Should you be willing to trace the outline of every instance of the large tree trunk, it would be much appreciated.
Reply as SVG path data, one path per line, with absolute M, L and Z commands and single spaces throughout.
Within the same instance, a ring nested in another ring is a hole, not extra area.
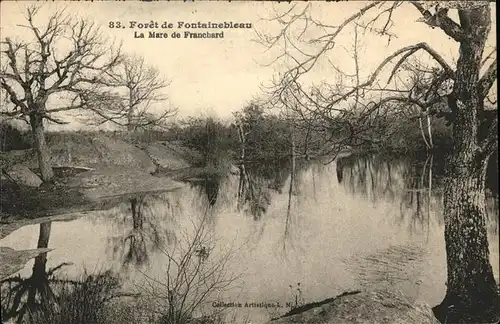
M 480 149 L 478 134 L 480 121 L 478 117 L 484 106 L 484 100 L 478 91 L 479 69 L 486 39 L 491 24 L 489 6 L 460 12 L 461 25 L 467 35 L 460 45 L 460 56 L 457 63 L 456 79 L 450 107 L 455 113 L 453 128 L 453 153 L 447 158 L 446 179 L 444 189 L 444 204 L 445 236 L 447 259 L 447 293 L 441 305 L 434 309 L 439 319 L 450 323 L 469 323 L 487 322 L 495 319 L 499 313 L 497 288 L 489 258 L 489 251 L 486 227 L 485 190 L 485 178 L 487 163 L 486 155 Z
M 35 113 L 30 115 L 30 123 L 34 139 L 34 144 L 37 155 L 39 168 L 41 176 L 43 182 L 50 182 L 54 176 L 51 164 L 50 157 L 50 152 L 46 142 L 43 123 L 43 117 Z
M 477 161 L 477 156 L 474 152 L 473 148 L 469 146 L 469 148 L 450 158 L 450 173 L 445 183 L 444 193 L 445 227 L 445 236 L 447 259 L 447 293 L 441 307 L 448 318 L 446 322 L 457 323 L 462 322 L 467 323 L 480 321 L 477 316 L 492 308 L 497 297 L 496 285 L 489 259 L 489 252 L 487 234 L 485 223 L 486 210 L 485 205 L 485 177 L 486 163 Z

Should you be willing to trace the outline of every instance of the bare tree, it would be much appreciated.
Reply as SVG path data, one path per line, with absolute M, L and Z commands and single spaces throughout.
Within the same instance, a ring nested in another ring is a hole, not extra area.
M 119 63 L 120 48 L 106 42 L 101 37 L 100 30 L 93 22 L 68 16 L 63 10 L 50 15 L 45 27 L 37 22 L 40 6 L 29 6 L 26 13 L 27 24 L 19 26 L 27 29 L 26 39 L 17 41 L 8 37 L 2 40 L 0 75 L 0 87 L 5 90 L 12 105 L 1 111 L 4 116 L 20 118 L 29 123 L 34 136 L 34 144 L 37 154 L 42 181 L 48 182 L 52 179 L 53 173 L 50 163 L 50 153 L 44 135 L 44 119 L 60 124 L 66 123 L 53 114 L 79 109 L 87 109 L 94 90 L 105 80 L 106 73 Z M 56 105 L 56 101 L 62 104 Z
M 236 251 L 234 246 L 230 246 L 227 250 L 223 249 L 211 231 L 209 213 L 205 213 L 191 220 L 193 227 L 185 231 L 181 231 L 174 245 L 160 250 L 166 258 L 166 269 L 160 278 L 141 272 L 146 278 L 146 284 L 138 286 L 143 290 L 143 295 L 147 300 L 151 300 L 152 309 L 158 316 L 158 323 L 167 324 L 174 324 L 192 323 L 194 318 L 203 313 L 202 318 L 211 324 L 216 319 L 223 315 L 220 310 L 212 310 L 208 315 L 204 311 L 207 301 L 219 299 L 223 293 L 231 288 L 241 276 L 230 271 L 230 263 L 234 260 Z
M 273 92 L 278 96 L 294 95 L 301 99 L 300 112 L 305 120 L 320 121 L 332 129 L 345 127 L 337 143 L 356 143 L 356 139 L 366 139 L 366 134 L 385 116 L 388 102 L 420 106 L 422 116 L 433 114 L 445 117 L 453 127 L 453 147 L 446 161 L 446 179 L 444 186 L 445 237 L 447 256 L 447 293 L 441 305 L 434 309 L 438 317 L 447 316 L 448 322 L 461 322 L 499 319 L 498 293 L 490 262 L 485 217 L 485 179 L 487 162 L 497 145 L 497 112 L 485 110 L 485 101 L 496 102 L 490 99 L 491 89 L 496 81 L 497 64 L 496 50 L 486 54 L 485 48 L 491 27 L 491 5 L 487 2 L 452 1 L 444 2 L 397 1 L 393 2 L 375 1 L 366 5 L 343 21 L 328 23 L 315 20 L 312 16 L 309 4 L 299 11 L 292 9 L 274 18 L 282 27 L 278 35 L 262 35 L 262 40 L 267 46 L 277 48 L 281 43 L 289 44 L 281 47 L 286 49 L 278 58 L 291 60 L 294 64 L 279 79 Z M 367 78 L 349 87 L 345 79 L 334 85 L 326 83 L 313 87 L 305 86 L 303 77 L 315 68 L 318 62 L 327 60 L 333 70 L 332 76 L 347 75 L 327 59 L 331 50 L 340 46 L 338 36 L 352 25 L 358 25 L 383 37 L 394 38 L 391 28 L 396 10 L 403 6 L 412 6 L 421 17 L 418 21 L 439 29 L 459 45 L 458 59 L 452 65 L 425 41 L 400 48 L 388 56 L 381 58 L 381 62 Z M 432 83 L 425 96 L 420 96 L 414 85 L 401 82 L 406 78 L 400 78 L 402 65 L 417 53 L 421 53 L 434 62 L 436 70 Z M 344 103 L 356 101 L 364 96 L 364 103 L 355 110 Z M 312 27 L 316 33 L 310 32 Z
M 131 131 L 142 128 L 159 125 L 168 118 L 175 116 L 177 109 L 168 107 L 158 114 L 152 114 L 151 109 L 153 103 L 165 102 L 168 98 L 163 92 L 169 83 L 160 73 L 158 69 L 154 67 L 145 65 L 144 57 L 126 56 L 118 66 L 108 73 L 109 84 L 114 86 L 103 90 L 103 95 L 111 99 L 107 105 L 97 104 L 91 109 L 96 118 L 90 121 L 97 124 L 102 124 L 108 122 L 124 127 Z

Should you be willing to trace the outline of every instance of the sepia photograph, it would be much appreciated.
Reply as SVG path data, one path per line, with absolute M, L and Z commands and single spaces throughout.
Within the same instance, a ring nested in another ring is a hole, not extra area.
M 500 323 L 500 248 L 499 231 L 496 3 L 491 1 L 5 1 L 0 2 L 0 278 L 1 324 L 407 324 Z

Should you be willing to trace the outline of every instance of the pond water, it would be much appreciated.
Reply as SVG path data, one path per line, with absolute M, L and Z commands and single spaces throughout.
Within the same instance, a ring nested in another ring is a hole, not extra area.
M 316 162 L 298 163 L 295 177 L 290 177 L 290 166 L 263 166 L 248 169 L 246 182 L 242 184 L 238 175 L 230 175 L 215 185 L 211 182 L 203 187 L 191 184 L 176 192 L 141 198 L 132 204 L 126 203 L 110 211 L 94 213 L 86 217 L 67 222 L 54 222 L 22 227 L 0 241 L 0 245 L 18 250 L 48 247 L 54 250 L 30 261 L 19 274 L 22 278 L 47 277 L 53 268 L 67 262 L 51 275 L 48 284 L 55 278 L 80 278 L 84 272 L 93 273 L 110 269 L 122 277 L 124 290 L 142 292 L 151 297 L 161 297 L 160 309 L 170 298 L 187 297 L 196 300 L 209 290 L 201 309 L 208 313 L 215 308 L 235 314 L 236 322 L 262 323 L 289 310 L 291 306 L 324 299 L 346 291 L 383 285 L 382 279 L 398 271 L 390 283 L 414 300 L 436 305 L 444 297 L 446 276 L 440 169 L 431 159 L 417 164 L 400 159 L 386 159 L 375 156 L 348 156 L 326 165 Z M 498 203 L 490 198 L 488 206 L 488 225 L 491 260 L 497 278 L 499 269 Z M 382 268 L 372 261 L 384 253 L 407 253 L 406 259 L 384 261 Z M 2 300 L 3 321 L 8 320 L 5 314 L 14 317 L 17 313 Z M 2 296 L 12 286 L 2 285 Z M 265 307 L 278 302 L 282 307 Z M 168 290 L 180 295 L 175 297 Z

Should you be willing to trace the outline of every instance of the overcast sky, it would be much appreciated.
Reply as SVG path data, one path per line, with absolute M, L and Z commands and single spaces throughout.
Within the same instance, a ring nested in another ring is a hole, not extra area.
M 276 26 L 262 19 L 272 17 L 274 12 L 282 12 L 289 9 L 294 3 L 232 2 L 197 2 L 193 3 L 173 2 L 55 2 L 46 2 L 39 16 L 41 22 L 58 8 L 65 7 L 72 14 L 89 17 L 102 26 L 102 31 L 107 37 L 123 41 L 123 48 L 126 52 L 144 55 L 146 62 L 159 68 L 172 81 L 168 91 L 172 104 L 179 108 L 179 114 L 183 116 L 205 114 L 215 114 L 221 117 L 229 117 L 232 111 L 242 108 L 250 99 L 260 96 L 260 85 L 269 81 L 280 69 L 279 65 L 265 66 L 276 53 L 266 52 L 263 46 L 253 41 L 257 38 L 254 29 L 225 29 L 223 39 L 134 39 L 134 31 L 141 31 L 137 28 L 129 28 L 129 21 L 148 22 L 152 20 L 161 23 L 168 21 L 176 27 L 165 31 L 175 31 L 179 21 L 192 22 L 222 22 L 227 21 L 250 23 L 260 32 L 276 33 Z M 438 29 L 431 29 L 423 23 L 416 21 L 420 15 L 412 5 L 404 4 L 393 17 L 394 25 L 391 30 L 397 36 L 387 45 L 387 39 L 372 35 L 364 38 L 363 71 L 370 71 L 383 60 L 385 54 L 403 46 L 423 41 L 427 42 L 451 62 L 458 53 L 458 46 Z M 14 36 L 21 37 L 26 30 L 16 25 L 23 22 L 23 13 L 30 1 L 14 2 L 5 0 L 1 4 L 1 37 Z M 323 22 L 334 25 L 367 3 L 358 1 L 335 3 L 311 3 L 314 16 Z M 352 62 L 340 45 L 332 54 L 332 60 L 348 69 Z M 339 39 L 338 43 L 348 48 L 352 46 L 353 32 L 346 31 Z M 328 78 L 331 73 L 324 68 L 309 76 L 311 81 Z M 126 25 L 126 29 L 112 29 L 108 27 L 110 21 L 119 21 Z M 492 29 L 496 31 L 496 21 Z

